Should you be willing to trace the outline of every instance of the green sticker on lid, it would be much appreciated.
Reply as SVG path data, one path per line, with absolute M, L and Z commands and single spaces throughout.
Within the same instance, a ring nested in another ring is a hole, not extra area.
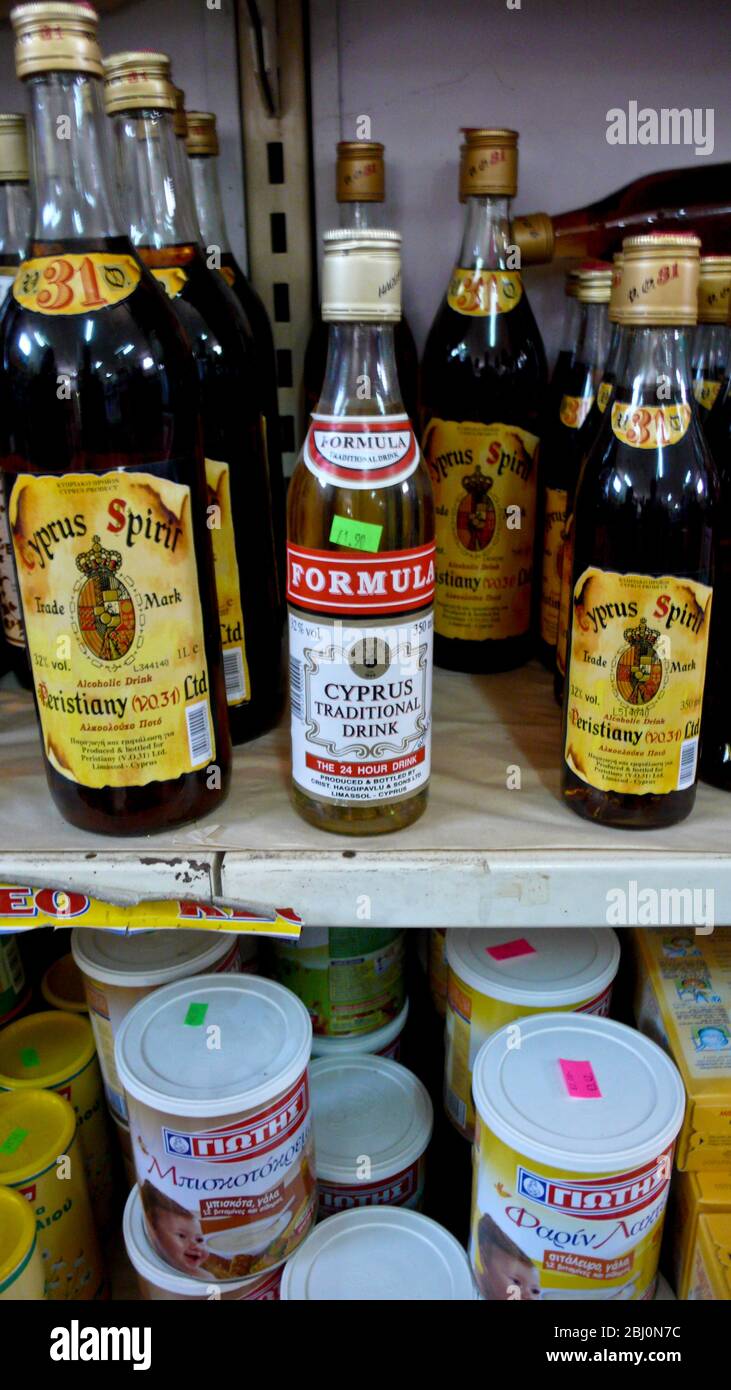
M 13 1129 L 0 1146 L 0 1153 L 12 1155 L 18 1150 L 28 1135 L 28 1131 L 21 1128 Z
M 379 524 L 363 522 L 336 515 L 333 519 L 329 537 L 330 542 L 336 545 L 374 553 L 379 551 L 383 526 Z
M 202 1025 L 205 1019 L 208 1008 L 208 1003 L 199 1002 L 190 1004 L 184 1021 L 187 1026 L 198 1027 Z
M 36 1067 L 40 1065 L 40 1059 L 37 1050 L 31 1047 L 27 1047 L 20 1050 L 20 1059 L 23 1067 Z

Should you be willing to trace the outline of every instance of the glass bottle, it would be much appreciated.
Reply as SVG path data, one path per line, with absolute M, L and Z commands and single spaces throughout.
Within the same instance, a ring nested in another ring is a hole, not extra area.
M 705 435 L 716 464 L 720 481 L 720 504 L 718 508 L 716 530 L 716 580 L 714 588 L 708 667 L 703 713 L 703 737 L 701 751 L 701 778 L 723 790 L 731 791 L 731 707 L 728 699 L 731 686 L 731 644 L 728 636 L 731 619 L 731 374 L 727 376 L 715 402 L 705 418 Z
M 696 316 L 700 239 L 688 233 L 626 238 L 618 311 L 629 335 L 625 363 L 599 437 L 585 461 L 578 483 L 574 511 L 571 623 L 564 703 L 563 793 L 569 805 L 585 818 L 616 826 L 647 828 L 671 825 L 687 816 L 694 805 L 713 579 L 713 520 L 718 501 L 718 479 L 693 402 L 689 355 L 690 332 Z
M 240 302 L 249 324 L 256 349 L 255 358 L 259 372 L 273 512 L 273 523 L 279 568 L 280 586 L 283 592 L 285 577 L 285 490 L 282 464 L 277 389 L 277 372 L 273 333 L 264 303 L 239 265 L 231 250 L 221 197 L 218 172 L 219 146 L 215 114 L 189 110 L 186 114 L 188 132 L 186 145 L 202 245 L 207 264 L 217 268 Z
M 698 298 L 698 324 L 694 334 L 691 357 L 695 399 L 698 403 L 702 420 L 706 421 L 724 383 L 731 363 L 731 326 L 728 321 L 731 310 L 731 256 L 705 256 L 701 256 Z
M 384 225 L 385 179 L 384 146 L 378 142 L 356 140 L 339 142 L 336 148 L 336 197 L 340 212 L 340 225 L 344 230 L 378 229 Z M 418 356 L 412 332 L 406 318 L 403 314 L 394 327 L 396 363 L 403 400 L 410 418 L 416 423 L 418 404 Z M 328 327 L 319 312 L 313 323 L 305 354 L 304 369 L 305 408 L 308 416 L 315 410 L 323 388 L 328 350 Z
M 410 825 L 426 808 L 430 772 L 434 518 L 430 481 L 411 422 L 402 403 L 395 360 L 394 327 L 400 313 L 400 234 L 391 231 L 341 230 L 324 234 L 323 315 L 330 328 L 326 380 L 290 485 L 288 501 L 288 585 L 291 679 L 293 801 L 301 816 L 319 828 L 346 834 L 378 834 Z
M 205 522 L 206 493 L 200 438 L 199 394 L 194 364 L 172 311 L 134 253 L 122 228 L 110 175 L 95 13 L 88 5 L 26 4 L 13 10 L 18 75 L 28 83 L 33 133 L 33 227 L 28 258 L 20 267 L 0 325 L 0 453 L 49 784 L 55 804 L 71 823 L 96 833 L 139 834 L 160 830 L 215 810 L 225 794 L 230 774 L 230 751 L 210 538 Z
M 222 277 L 206 265 L 192 208 L 176 175 L 176 140 L 173 123 L 174 95 L 168 78 L 169 61 L 165 54 L 121 53 L 105 61 L 107 111 L 111 115 L 131 240 L 169 297 L 192 348 L 201 386 L 203 435 L 208 496 L 207 515 L 213 543 L 229 718 L 233 743 L 244 742 L 271 727 L 278 718 L 282 701 L 280 600 L 278 591 L 256 351 L 241 305 Z
M 422 447 L 431 475 L 435 498 L 437 553 L 437 590 L 435 608 L 435 663 L 457 670 L 483 672 L 508 669 L 526 662 L 533 652 L 532 596 L 537 497 L 537 453 L 546 386 L 546 363 L 542 341 L 522 282 L 517 251 L 511 240 L 509 201 L 517 187 L 517 133 L 506 130 L 468 129 L 461 152 L 460 192 L 466 203 L 465 225 L 457 264 L 428 336 L 422 363 L 421 384 Z

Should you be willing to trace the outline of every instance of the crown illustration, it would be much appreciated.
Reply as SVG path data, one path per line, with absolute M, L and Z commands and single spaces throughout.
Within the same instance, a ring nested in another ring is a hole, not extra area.
M 468 475 L 462 479 L 462 485 L 465 491 L 479 499 L 486 497 L 493 485 L 494 479 L 487 475 L 483 474 L 480 465 L 477 463 L 474 473 Z
M 644 616 L 637 627 L 625 629 L 624 634 L 624 638 L 629 644 L 650 647 L 654 647 L 660 636 L 660 631 L 648 627 L 646 620 Z
M 105 573 L 114 573 L 121 567 L 122 559 L 121 552 L 114 550 L 106 550 L 101 544 L 100 537 L 96 534 L 92 539 L 92 547 L 89 551 L 80 553 L 76 558 L 77 567 L 85 574 L 89 576 L 99 576 Z

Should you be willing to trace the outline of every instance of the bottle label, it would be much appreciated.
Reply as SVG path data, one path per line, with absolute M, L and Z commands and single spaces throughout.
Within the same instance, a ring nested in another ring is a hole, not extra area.
M 190 488 L 146 473 L 108 472 L 50 476 L 18 475 L 10 499 L 10 522 L 45 750 L 51 766 L 68 779 L 93 788 L 135 786 L 171 779 L 206 766 L 216 756 L 191 516 Z
M 542 579 L 540 628 L 542 640 L 554 648 L 557 643 L 562 571 L 564 534 L 568 497 L 566 490 L 546 488 L 545 495 L 544 540 Z
M 501 639 L 525 634 L 530 628 L 533 545 L 535 526 L 537 437 L 519 427 L 496 423 L 443 421 L 434 417 L 427 427 L 423 447 L 433 482 L 436 516 L 437 564 L 436 631 L 445 637 L 466 640 Z
M 607 381 L 602 381 L 599 386 L 597 393 L 596 403 L 599 411 L 603 415 L 606 409 L 612 390 L 612 383 Z
M 12 541 L 10 533 L 5 496 L 5 479 L 0 471 L 0 615 L 2 619 L 2 627 L 7 643 L 14 647 L 25 648 L 25 635 L 22 616 L 22 606 L 18 589 L 12 550 Z
M 175 299 L 180 295 L 187 282 L 188 277 L 186 272 L 182 267 L 175 266 L 165 268 L 151 267 L 151 272 L 154 278 L 161 284 L 169 299 Z
M 568 395 L 564 395 L 562 399 L 559 412 L 561 421 L 567 428 L 579 429 L 586 419 L 588 415 L 594 400 L 594 396 L 590 395 L 579 397 Z
M 456 267 L 452 274 L 447 293 L 448 306 L 462 315 L 485 317 L 501 313 L 506 313 L 515 308 L 522 298 L 522 278 L 520 272 L 494 269 L 486 270 Z
M 252 695 L 246 649 L 244 619 L 231 504 L 230 471 L 227 463 L 206 458 L 205 463 L 209 508 L 209 525 L 212 540 L 227 702 L 231 707 L 247 703 Z
M 218 268 L 220 274 L 229 287 L 233 288 L 235 281 L 235 274 L 233 269 L 229 266 L 220 266 Z
M 412 795 L 428 782 L 430 769 L 434 547 L 433 543 L 405 551 L 353 557 L 288 545 L 288 597 L 311 612 L 289 611 L 293 779 L 301 789 L 325 799 L 355 803 L 387 801 Z M 408 610 L 418 609 L 416 616 L 401 616 Z
M 718 396 L 721 386 L 721 381 L 717 381 L 702 379 L 696 379 L 694 386 L 694 395 L 697 402 L 706 410 L 710 410 L 713 406 Z
M 556 649 L 556 666 L 561 676 L 565 676 L 571 611 L 572 578 L 574 555 L 574 523 L 573 514 L 567 514 L 563 533 L 562 548 L 558 627 Z
M 407 415 L 344 418 L 313 413 L 303 451 L 304 462 L 310 471 L 324 483 L 341 484 L 349 488 L 366 489 L 398 483 L 408 478 L 419 464 L 419 450 L 411 421 Z
M 17 302 L 27 309 L 49 315 L 84 315 L 115 305 L 130 296 L 138 285 L 142 273 L 140 263 L 132 255 L 101 252 L 72 253 L 65 252 L 61 255 L 52 255 L 25 260 L 18 268 L 12 292 Z
M 612 407 L 611 417 L 612 431 L 621 442 L 634 448 L 655 449 L 679 442 L 687 432 L 691 418 L 691 406 L 686 403 L 648 407 L 637 407 L 616 402 Z
M 567 764 L 581 780 L 602 791 L 637 794 L 663 794 L 688 788 L 695 783 L 712 593 L 711 587 L 690 579 L 614 573 L 589 566 L 580 576 L 574 588 L 565 755 Z

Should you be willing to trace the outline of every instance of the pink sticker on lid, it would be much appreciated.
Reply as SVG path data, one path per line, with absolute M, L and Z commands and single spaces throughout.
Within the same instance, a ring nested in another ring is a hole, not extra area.
M 572 1098 L 601 1098 L 602 1095 L 590 1061 L 586 1060 L 575 1060 L 559 1059 L 559 1061 L 567 1091 Z
M 486 953 L 493 959 L 499 962 L 525 955 L 535 953 L 535 948 L 523 937 L 495 946 L 486 948 Z

